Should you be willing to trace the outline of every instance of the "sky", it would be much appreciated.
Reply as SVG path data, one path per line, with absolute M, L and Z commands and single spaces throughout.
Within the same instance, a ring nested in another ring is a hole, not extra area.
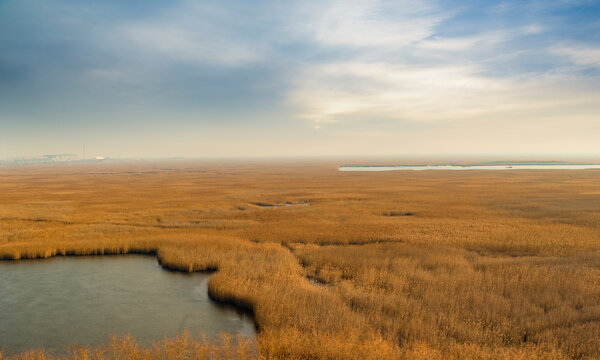
M 0 0 L 0 158 L 59 153 L 81 154 L 124 158 L 165 157 L 383 156 L 521 154 L 553 155 L 600 154 L 600 2 L 581 0 L 449 1 L 309 0 L 289 1 L 90 0 Z

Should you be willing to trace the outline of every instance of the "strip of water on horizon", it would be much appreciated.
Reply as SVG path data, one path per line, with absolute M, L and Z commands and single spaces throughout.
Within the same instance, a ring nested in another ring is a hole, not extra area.
M 383 171 L 406 170 L 420 171 L 425 170 L 503 170 L 577 170 L 600 169 L 600 164 L 523 164 L 519 165 L 389 165 L 391 166 L 379 165 L 351 166 L 341 166 L 337 169 L 340 171 Z

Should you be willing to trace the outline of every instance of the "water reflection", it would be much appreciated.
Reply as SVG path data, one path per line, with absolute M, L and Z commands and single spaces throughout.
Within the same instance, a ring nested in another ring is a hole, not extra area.
M 11 353 L 31 348 L 42 347 L 54 352 L 61 352 L 65 346 L 72 344 L 98 344 L 106 342 L 112 334 L 130 334 L 143 343 L 175 335 L 185 329 L 194 334 L 204 333 L 209 337 L 214 337 L 220 332 L 225 331 L 254 338 L 255 329 L 251 316 L 230 306 L 216 303 L 208 297 L 207 285 L 210 274 L 202 273 L 186 274 L 162 270 L 154 257 L 137 255 L 122 256 L 73 257 L 0 263 L 0 346 Z

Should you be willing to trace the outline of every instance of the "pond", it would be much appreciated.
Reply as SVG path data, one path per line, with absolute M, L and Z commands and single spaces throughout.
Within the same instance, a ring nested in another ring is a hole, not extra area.
M 204 273 L 187 274 L 168 271 L 161 268 L 155 257 L 138 255 L 119 256 L 59 257 L 42 260 L 0 261 L 0 347 L 10 354 L 27 349 L 42 347 L 54 353 L 61 353 L 69 344 L 94 345 L 107 342 L 112 335 L 130 334 L 140 342 L 147 343 L 175 335 L 186 329 L 193 335 L 204 333 L 208 337 L 214 337 L 221 332 L 239 334 L 254 339 L 255 327 L 251 316 L 231 306 L 214 302 L 208 296 L 207 285 L 210 274 Z

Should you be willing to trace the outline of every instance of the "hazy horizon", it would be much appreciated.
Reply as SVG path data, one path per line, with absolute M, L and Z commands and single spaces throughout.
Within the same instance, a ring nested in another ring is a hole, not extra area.
M 0 3 L 0 159 L 58 153 L 86 154 L 86 158 L 101 156 L 117 158 L 160 158 L 381 157 L 500 157 L 536 159 L 600 157 L 600 3 L 593 1 L 506 1 L 495 3 L 436 1 L 299 1 L 292 4 L 270 1 L 251 2 L 135 1 L 125 3 L 116 1 L 24 0 Z

